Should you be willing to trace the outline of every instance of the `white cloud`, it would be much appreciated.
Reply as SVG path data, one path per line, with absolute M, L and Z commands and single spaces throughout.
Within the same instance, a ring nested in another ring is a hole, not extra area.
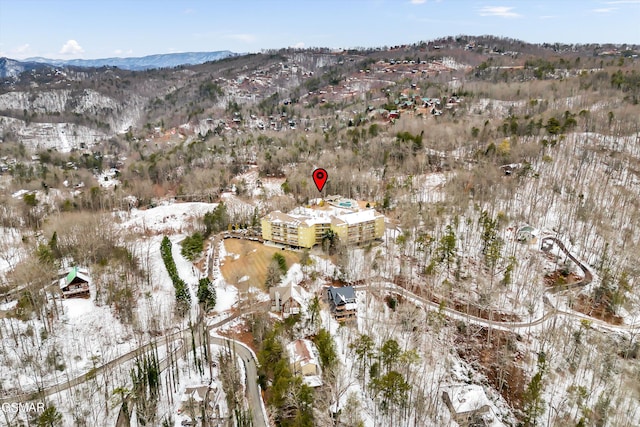
M 256 41 L 256 36 L 252 34 L 240 33 L 242 34 L 230 34 L 224 37 L 226 38 L 235 40 L 246 43 L 252 43 Z
M 488 6 L 481 8 L 479 12 L 480 16 L 495 16 L 507 18 L 512 18 L 521 17 L 522 15 L 512 11 L 513 7 L 499 6 Z
M 60 54 L 67 55 L 78 55 L 84 53 L 84 49 L 80 46 L 76 40 L 70 39 L 64 44 L 59 52 Z
M 305 47 L 305 43 L 303 42 L 299 42 L 295 44 L 291 47 L 298 49 L 301 49 Z
M 617 8 L 599 8 L 595 9 L 592 9 L 593 12 L 598 13 L 606 14 L 611 12 L 617 10 Z
M 7 57 L 15 59 L 23 59 L 35 55 L 35 54 L 30 44 L 26 43 L 21 45 L 20 45 L 8 50 L 2 48 L 6 44 L 0 44 L 0 57 Z
M 28 43 L 17 47 L 15 50 L 16 53 L 21 54 L 30 51 L 30 46 Z
M 414 4 L 422 4 L 426 2 L 426 0 L 411 0 L 411 3 Z
M 129 55 L 133 53 L 132 49 L 129 49 L 125 51 L 121 49 L 117 49 L 112 52 L 116 55 L 120 55 L 125 54 Z
M 636 4 L 640 5 L 640 0 L 613 0 L 615 1 L 610 1 L 604 2 L 607 4 Z

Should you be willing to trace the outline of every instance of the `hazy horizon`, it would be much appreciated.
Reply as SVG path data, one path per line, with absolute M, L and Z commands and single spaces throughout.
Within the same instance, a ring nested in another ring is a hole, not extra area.
M 406 44 L 460 34 L 508 37 L 532 43 L 591 43 L 640 44 L 640 0 L 572 1 L 555 2 L 548 0 L 524 2 L 507 1 L 445 0 L 364 0 L 309 2 L 297 2 L 286 0 L 272 2 L 246 1 L 237 2 L 171 1 L 90 1 L 0 0 L 0 55 L 16 59 L 39 57 L 62 60 L 141 57 L 155 54 L 222 51 L 227 50 L 238 53 L 254 53 L 264 50 L 290 47 L 367 48 Z

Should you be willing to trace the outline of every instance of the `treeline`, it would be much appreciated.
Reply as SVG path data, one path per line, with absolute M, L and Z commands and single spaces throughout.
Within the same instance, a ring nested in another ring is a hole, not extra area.
M 261 344 L 261 349 L 258 353 L 258 359 L 260 363 L 259 378 L 260 385 L 266 392 L 266 400 L 273 412 L 276 424 L 285 427 L 295 426 L 300 427 L 311 427 L 315 425 L 313 412 L 314 392 L 312 388 L 302 382 L 302 378 L 291 371 L 289 360 L 283 341 L 284 324 L 276 322 L 267 334 Z
M 413 375 L 412 367 L 420 361 L 418 353 L 414 350 L 403 351 L 397 341 L 393 339 L 386 340 L 377 350 L 373 338 L 366 334 L 362 334 L 348 346 L 353 353 L 355 361 L 355 366 L 358 371 L 357 376 L 363 389 L 375 402 L 382 415 L 389 417 L 389 421 L 394 425 L 394 418 L 401 426 L 407 419 L 402 417 L 407 415 L 406 408 L 410 402 L 411 380 Z
M 282 321 L 272 322 L 265 318 L 257 318 L 252 327 L 259 350 L 257 354 L 259 363 L 258 381 L 265 392 L 266 402 L 275 418 L 276 425 L 292 427 L 309 427 L 319 425 L 328 425 L 332 413 L 331 407 L 336 397 L 333 393 L 337 388 L 342 372 L 335 343 L 330 333 L 324 329 L 319 329 L 320 319 L 320 307 L 318 299 L 314 298 L 311 302 L 307 312 L 291 316 Z M 321 368 L 322 386 L 313 388 L 304 383 L 301 376 L 293 370 L 286 348 L 286 344 L 302 336 L 307 336 L 315 345 L 318 355 L 318 361 Z
M 180 315 L 184 315 L 190 307 L 191 297 L 186 284 L 179 276 L 172 253 L 172 244 L 168 237 L 165 235 L 162 241 L 160 250 L 163 261 L 174 286 L 177 304 L 176 305 L 176 310 Z
M 157 408 L 161 390 L 160 370 L 158 354 L 155 345 L 152 346 L 148 353 L 141 356 L 136 356 L 134 366 L 130 371 L 130 375 L 132 382 L 131 394 L 130 392 L 132 408 L 128 408 L 126 401 L 122 401 L 125 406 L 125 413 L 130 417 L 134 408 L 139 425 L 155 424 L 158 413 Z

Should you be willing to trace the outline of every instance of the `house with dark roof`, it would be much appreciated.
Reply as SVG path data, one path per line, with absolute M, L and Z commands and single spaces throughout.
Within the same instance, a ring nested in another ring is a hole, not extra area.
M 64 298 L 75 297 L 82 297 L 89 298 L 90 294 L 89 284 L 90 280 L 87 272 L 81 270 L 77 267 L 73 267 L 66 276 L 60 279 L 60 288 Z
M 357 314 L 357 302 L 354 288 L 352 286 L 348 286 L 337 288 L 330 286 L 327 290 L 327 297 L 332 313 L 337 321 L 342 322 L 355 319 Z

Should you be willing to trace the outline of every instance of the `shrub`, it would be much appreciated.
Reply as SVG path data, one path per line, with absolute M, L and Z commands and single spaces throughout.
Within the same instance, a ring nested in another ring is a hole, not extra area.
M 186 312 L 190 306 L 191 296 L 184 281 L 179 277 L 171 249 L 172 247 L 172 243 L 166 235 L 162 240 L 160 249 L 162 258 L 168 273 L 174 285 L 178 311 L 182 313 Z
M 197 295 L 199 303 L 204 304 L 205 311 L 214 307 L 216 303 L 216 293 L 209 278 L 203 278 L 199 280 Z
M 286 274 L 288 269 L 287 266 L 285 257 L 284 257 L 281 253 L 277 252 L 273 255 L 272 259 L 277 262 L 278 266 L 282 273 L 282 274 Z
M 192 235 L 185 238 L 182 242 L 182 246 L 181 253 L 184 257 L 190 261 L 193 261 L 199 256 L 203 249 L 203 236 L 197 232 Z

